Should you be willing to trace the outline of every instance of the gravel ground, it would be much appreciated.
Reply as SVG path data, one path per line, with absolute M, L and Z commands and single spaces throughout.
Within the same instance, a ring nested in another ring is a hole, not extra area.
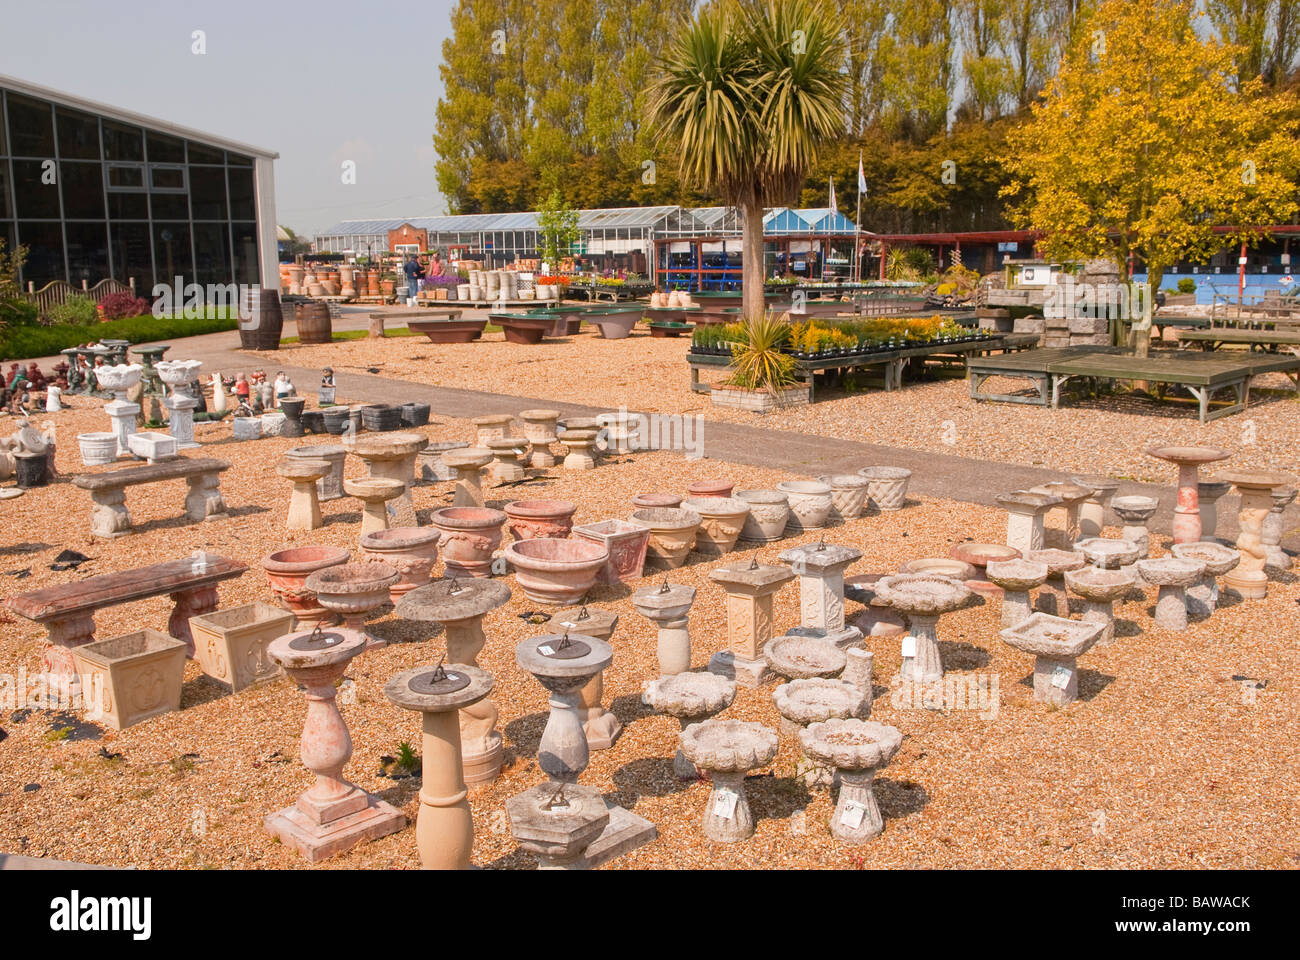
M 621 614 L 604 688 L 626 730 L 612 749 L 595 753 L 582 781 L 657 824 L 660 838 L 612 864 L 630 868 L 791 867 L 1295 867 L 1300 858 L 1294 811 L 1300 799 L 1294 746 L 1300 736 L 1294 613 L 1300 586 L 1273 583 L 1268 601 L 1230 603 L 1180 635 L 1153 625 L 1154 590 L 1119 607 L 1119 640 L 1082 658 L 1081 700 L 1059 711 L 1032 701 L 1031 658 L 1000 642 L 998 601 L 946 616 L 938 628 L 950 677 L 996 685 L 995 710 L 921 709 L 894 700 L 889 688 L 901 662 L 897 640 L 873 640 L 877 700 L 872 716 L 903 731 L 904 747 L 876 781 L 886 832 L 861 848 L 840 846 L 826 831 L 832 800 L 793 777 L 798 754 L 788 738 L 772 767 L 747 781 L 758 833 L 748 842 L 723 846 L 703 839 L 698 824 L 709 791 L 705 783 L 679 783 L 670 775 L 679 724 L 640 705 L 640 685 L 657 674 L 654 629 L 632 609 L 628 588 L 597 588 L 590 599 Z M 0 851 L 151 868 L 307 867 L 262 831 L 263 816 L 292 802 L 311 780 L 297 758 L 304 700 L 287 679 L 228 696 L 189 663 L 181 709 L 125 730 L 81 738 L 69 720 L 41 711 L 0 713 Z M 306 439 L 233 443 L 228 424 L 197 425 L 203 453 L 233 461 L 222 482 L 231 518 L 198 525 L 183 524 L 181 481 L 131 489 L 127 500 L 139 532 L 107 543 L 89 537 L 89 495 L 62 482 L 0 505 L 0 591 L 5 595 L 209 549 L 248 562 L 248 574 L 221 587 L 222 607 L 271 597 L 259 559 L 281 544 L 329 543 L 355 547 L 360 513 L 351 498 L 326 503 L 323 530 L 285 533 L 288 483 L 273 473 L 279 454 Z M 513 663 L 514 643 L 539 631 L 519 617 L 536 606 L 516 591 L 511 603 L 489 614 L 482 665 L 494 675 L 508 762 L 498 781 L 469 789 L 475 822 L 475 865 L 531 868 L 508 834 L 505 799 L 544 779 L 534 760 L 548 702 L 540 685 Z M 352 661 L 353 702 L 343 705 L 356 748 L 345 774 L 415 817 L 419 781 L 381 778 L 380 759 L 406 740 L 418 746 L 419 718 L 387 702 L 381 687 L 395 672 L 442 656 L 442 635 L 385 613 L 371 625 L 393 644 Z M 784 478 L 776 472 L 648 452 L 581 473 L 557 470 L 507 496 L 568 498 L 578 503 L 577 523 L 627 515 L 636 492 L 678 489 L 722 471 L 740 486 L 769 486 Z M 943 500 L 913 500 L 905 510 L 829 528 L 825 538 L 864 550 L 849 575 L 893 571 L 912 558 L 943 555 L 960 539 L 1001 540 L 1006 522 L 1000 511 Z M 691 620 L 695 669 L 726 644 L 722 593 L 706 577 L 720 562 L 749 562 L 748 550 L 724 561 L 696 557 L 670 577 L 699 589 Z M 74 436 L 107 425 L 98 403 L 74 397 L 77 408 L 50 417 L 61 439 L 57 467 L 65 475 L 81 472 Z M 321 866 L 417 868 L 412 826 Z M 5 614 L 0 672 L 38 671 L 43 630 Z M 101 612 L 98 636 L 109 637 L 147 626 L 163 629 L 170 603 L 161 597 Z M 778 724 L 769 687 L 741 692 L 724 716 Z M 96 558 L 77 572 L 52 573 L 49 563 L 66 546 Z M 416 487 L 420 517 L 450 500 L 449 484 Z M 583 345 L 610 358 L 634 348 L 658 356 L 658 340 Z M 777 626 L 797 624 L 797 590 L 790 584 L 777 596 Z M 423 429 L 433 439 L 470 438 L 466 421 L 441 421 Z M 766 562 L 810 534 L 753 550 Z M 503 349 L 486 342 L 459 352 L 501 358 Z M 524 349 L 572 359 L 573 344 Z M 467 379 L 448 352 L 438 372 Z M 672 370 L 668 386 L 684 380 L 675 343 Z M 576 394 L 605 381 L 571 378 Z M 382 344 L 394 358 L 410 344 Z M 880 394 L 849 403 L 896 402 Z M 349 457 L 348 476 L 362 468 Z
M 714 407 L 706 395 L 690 392 L 686 356 L 689 339 L 651 338 L 647 333 L 612 341 L 584 331 L 580 336 L 530 346 L 505 343 L 502 334 L 488 334 L 473 344 L 441 345 L 407 339 L 366 340 L 281 349 L 278 363 L 315 368 L 330 364 L 338 371 L 362 372 L 377 369 L 380 376 L 441 386 L 647 412 L 697 414 L 714 421 L 749 424 L 838 439 L 860 441 L 990 461 L 1111 475 L 1141 482 L 1174 483 L 1177 469 L 1141 453 L 1149 443 L 1208 444 L 1233 450 L 1232 468 L 1295 469 L 1295 452 L 1300 446 L 1300 404 L 1285 375 L 1269 375 L 1256 381 L 1248 411 L 1200 425 L 1193 405 L 1123 395 L 1071 403 L 1057 410 L 1023 404 L 974 402 L 964 379 L 909 382 L 902 391 L 819 392 L 815 405 L 789 408 L 766 416 Z M 1019 389 L 1025 382 L 992 380 L 988 390 Z M 720 372 L 701 374 L 705 382 L 723 378 Z

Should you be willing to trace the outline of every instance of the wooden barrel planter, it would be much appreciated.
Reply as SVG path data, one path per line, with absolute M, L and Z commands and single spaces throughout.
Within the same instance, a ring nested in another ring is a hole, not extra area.
M 255 290 L 246 290 L 241 296 L 239 329 L 241 348 L 256 350 L 277 350 L 282 336 L 283 316 L 279 291 L 272 289 L 262 288 Z
M 332 342 L 332 323 L 327 303 L 305 303 L 300 306 L 297 323 L 299 340 L 303 344 L 318 344 Z

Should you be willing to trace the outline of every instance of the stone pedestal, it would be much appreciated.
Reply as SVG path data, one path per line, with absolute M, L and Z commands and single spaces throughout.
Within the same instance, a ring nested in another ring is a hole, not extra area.
M 363 504 L 360 536 L 390 528 L 388 508 L 385 504 L 401 495 L 403 486 L 397 479 L 369 478 L 348 479 L 344 481 L 344 489 L 347 494 L 361 500 Z
M 493 460 L 488 469 L 488 475 L 491 482 L 497 485 L 522 480 L 526 477 L 525 468 L 528 458 L 529 442 L 523 438 L 513 437 L 493 438 L 487 442 L 487 448 L 492 452 Z
M 862 639 L 862 633 L 857 627 L 846 626 L 844 611 L 844 571 L 863 554 L 859 549 L 838 545 L 828 545 L 823 542 L 816 545 L 804 545 L 785 550 L 778 556 L 781 561 L 790 564 L 792 572 L 799 578 L 801 598 L 801 626 L 786 633 L 821 638 L 842 647 L 850 645 Z
M 1018 550 L 1023 554 L 1027 551 L 1041 549 L 1044 543 L 1044 516 L 1048 511 L 1062 502 L 1059 497 L 1025 491 L 1018 491 L 1013 493 L 997 496 L 996 503 L 1008 512 L 1007 545 Z
M 137 417 L 141 410 L 141 405 L 116 399 L 105 404 L 105 410 L 112 422 L 112 429 L 117 438 L 119 456 L 130 455 L 129 442 L 130 436 L 136 432 Z M 191 443 L 190 447 L 198 444 Z
M 318 497 L 317 482 L 330 471 L 331 465 L 323 459 L 293 458 L 286 457 L 276 468 L 279 475 L 292 481 L 293 487 L 286 520 L 286 530 L 314 530 L 324 525 Z
M 1198 481 L 1198 494 L 1201 523 L 1201 539 L 1210 541 L 1217 540 L 1218 512 L 1217 501 L 1230 491 L 1232 485 L 1222 481 Z
M 1032 488 L 1030 492 L 1058 497 L 1064 514 L 1062 528 L 1051 530 L 1049 539 L 1055 541 L 1054 545 L 1063 549 L 1068 548 L 1081 536 L 1080 525 L 1080 515 L 1083 504 L 1094 493 L 1090 487 L 1071 481 L 1072 482 L 1052 482 Z
M 462 766 L 461 742 L 457 718 L 458 712 L 471 707 L 488 696 L 494 685 L 493 679 L 483 671 L 469 665 L 453 664 L 438 668 L 414 668 L 395 675 L 385 686 L 385 694 L 394 704 L 422 712 L 422 779 L 416 828 L 416 841 L 424 869 L 465 869 L 469 866 L 473 840 L 473 823 Z
M 587 430 L 567 429 L 560 432 L 558 439 L 565 446 L 567 453 L 563 462 L 563 468 L 577 470 L 593 469 L 598 465 L 593 450 L 597 434 L 597 430 Z
M 1034 699 L 1062 708 L 1077 699 L 1078 691 L 1077 657 L 1093 647 L 1103 630 L 1103 624 L 1071 620 L 1039 612 L 1017 626 L 1002 630 L 1000 635 L 1009 645 L 1035 656 L 1033 675 Z
M 589 749 L 594 750 L 610 749 L 616 741 L 623 728 L 617 717 L 603 707 L 603 670 L 592 677 L 579 691 L 579 709 Z M 550 618 L 550 625 L 561 633 L 565 630 L 609 642 L 618 622 L 618 615 L 603 609 L 583 606 L 559 611 Z
M 267 651 L 304 690 L 309 707 L 301 739 L 302 762 L 316 777 L 314 785 L 299 797 L 297 803 L 266 817 L 265 829 L 313 863 L 344 852 L 359 844 L 400 830 L 406 823 L 405 817 L 388 803 L 375 798 L 342 777 L 342 771 L 353 750 L 348 728 L 336 704 L 336 681 L 342 677 L 350 660 L 364 649 L 366 637 L 341 627 L 327 631 L 289 634 L 272 642 Z
M 344 448 L 361 458 L 366 464 L 369 477 L 401 481 L 402 489 L 398 496 L 386 503 L 392 526 L 412 527 L 418 525 L 410 489 L 414 480 L 416 456 L 429 440 L 421 434 L 399 432 L 370 437 L 349 437 L 344 439 Z
M 482 470 L 492 459 L 492 452 L 485 448 L 472 447 L 445 451 L 441 461 L 456 474 L 452 507 L 482 507 L 484 500 L 482 490 Z
M 1100 537 L 1105 524 L 1105 513 L 1118 488 L 1119 481 L 1113 478 L 1093 475 L 1072 477 L 1073 482 L 1089 488 L 1094 492 L 1080 506 L 1078 524 L 1080 538 L 1091 538 Z
M 778 740 L 776 732 L 757 723 L 714 719 L 688 726 L 680 735 L 681 749 L 687 760 L 708 773 L 711 783 L 711 791 L 703 813 L 702 830 L 707 838 L 720 842 L 735 842 L 749 838 L 754 832 L 754 821 L 746 796 L 744 781 L 746 772 L 768 765 L 777 754 Z
M 1175 464 L 1178 468 L 1177 502 L 1172 523 L 1173 542 L 1177 544 L 1196 542 L 1202 539 L 1202 524 L 1199 509 L 1199 486 L 1198 473 L 1200 465 L 1225 459 L 1231 455 L 1227 452 L 1216 448 L 1200 446 L 1166 446 L 1148 448 L 1145 452 L 1149 455 Z
M 200 446 L 194 439 L 193 412 L 198 406 L 198 400 L 182 395 L 174 395 L 163 401 L 169 412 L 168 432 L 176 439 L 178 449 L 191 449 Z
M 1150 535 L 1147 525 L 1158 506 L 1158 501 L 1154 498 L 1142 496 L 1115 497 L 1112 501 L 1112 508 L 1123 524 L 1121 539 L 1135 544 L 1139 549 L 1140 558 L 1148 557 L 1150 550 Z
M 346 451 L 341 445 L 312 445 L 293 448 L 286 452 L 286 457 L 319 460 L 325 460 L 331 469 L 317 481 L 318 499 L 323 502 L 339 499 L 345 496 L 343 489 L 343 476 Z
M 670 585 L 665 579 L 660 585 L 648 585 L 638 589 L 633 597 L 633 603 L 639 613 L 654 622 L 658 630 L 657 651 L 661 676 L 670 676 L 690 669 L 691 649 L 688 619 L 688 613 L 695 596 L 695 587 L 677 584 Z
M 1269 514 L 1265 518 L 1261 532 L 1262 545 L 1265 551 L 1265 565 L 1267 571 L 1286 571 L 1291 569 L 1293 565 L 1292 558 L 1280 547 L 1284 529 L 1283 516 L 1284 510 L 1297 498 L 1297 488 L 1287 486 L 1273 489 L 1271 494 L 1272 504 Z
M 529 465 L 534 468 L 546 469 L 557 465 L 558 459 L 551 451 L 551 445 L 557 442 L 556 427 L 560 414 L 558 410 L 544 409 L 531 409 L 520 412 L 519 418 L 522 422 L 524 436 L 530 442 L 532 449 Z
M 936 631 L 939 617 L 968 603 L 972 595 L 970 590 L 958 581 L 930 574 L 901 574 L 884 578 L 876 584 L 877 594 L 897 611 L 906 615 L 911 626 L 910 635 L 902 637 L 903 661 L 900 673 L 902 680 L 917 683 L 931 683 L 942 679 L 943 671 Z
M 872 789 L 875 773 L 890 761 L 901 745 L 903 735 L 896 728 L 875 722 L 849 718 L 828 720 L 811 724 L 799 734 L 800 744 L 810 758 L 837 769 L 840 786 L 839 797 L 830 821 L 830 833 L 840 842 L 858 845 L 883 833 L 884 823 Z
M 773 595 L 795 576 L 784 567 L 752 564 L 719 569 L 710 573 L 710 579 L 720 584 L 726 593 L 728 633 L 728 650 L 715 654 L 710 661 L 709 671 L 748 687 L 760 686 L 773 676 L 763 655 L 764 646 L 773 638 Z
M 1239 564 L 1223 577 L 1224 583 L 1246 599 L 1264 599 L 1267 594 L 1267 553 L 1263 535 L 1265 522 L 1273 507 L 1273 490 L 1287 486 L 1285 477 L 1279 474 L 1248 471 L 1235 471 L 1223 474 L 1220 479 L 1235 484 L 1241 499 L 1239 518 L 1240 531 L 1236 544 L 1241 556 Z
M 512 426 L 513 418 L 507 414 L 496 414 L 471 418 L 476 431 L 474 446 L 480 448 L 486 448 L 489 440 L 505 437 Z

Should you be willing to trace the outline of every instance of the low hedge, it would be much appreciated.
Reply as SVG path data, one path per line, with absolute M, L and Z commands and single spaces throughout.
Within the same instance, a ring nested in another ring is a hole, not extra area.
M 52 356 L 65 349 L 105 339 L 123 339 L 135 344 L 174 339 L 237 329 L 239 319 L 228 311 L 209 310 L 207 317 L 199 318 L 140 316 L 82 326 L 78 325 L 43 326 L 33 325 L 14 325 L 0 330 L 0 359 L 17 360 Z

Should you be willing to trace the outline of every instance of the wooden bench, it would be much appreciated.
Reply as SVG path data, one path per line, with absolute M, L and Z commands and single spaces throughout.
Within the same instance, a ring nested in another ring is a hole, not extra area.
M 91 529 L 93 535 L 106 538 L 123 536 L 130 532 L 131 520 L 125 504 L 125 489 L 130 486 L 183 478 L 189 487 L 185 502 L 186 513 L 190 521 L 197 522 L 225 516 L 226 509 L 220 488 L 220 473 L 230 468 L 230 462 L 213 458 L 182 458 L 152 464 L 131 466 L 104 473 L 79 475 L 73 478 L 74 485 L 91 493 L 93 503 Z
M 194 646 L 188 618 L 210 612 L 218 607 L 217 583 L 241 576 L 247 569 L 246 564 L 224 557 L 208 554 L 203 565 L 193 558 L 183 558 L 139 568 L 101 575 L 17 595 L 8 599 L 4 605 L 12 612 L 44 626 L 48 632 L 48 642 L 41 659 L 45 670 L 62 678 L 60 685 L 77 685 L 72 648 L 95 640 L 95 613 L 100 609 L 164 594 L 170 595 L 174 605 L 168 624 L 168 632 L 174 637 L 187 643 L 189 656 L 194 657 Z
M 458 309 L 437 308 L 439 309 L 421 309 L 369 314 L 368 338 L 386 338 L 385 325 L 386 319 L 404 319 L 409 320 L 415 318 L 426 320 L 432 317 L 444 317 L 450 321 L 458 320 L 465 311 Z M 446 301 L 425 301 L 432 303 L 440 303 Z

